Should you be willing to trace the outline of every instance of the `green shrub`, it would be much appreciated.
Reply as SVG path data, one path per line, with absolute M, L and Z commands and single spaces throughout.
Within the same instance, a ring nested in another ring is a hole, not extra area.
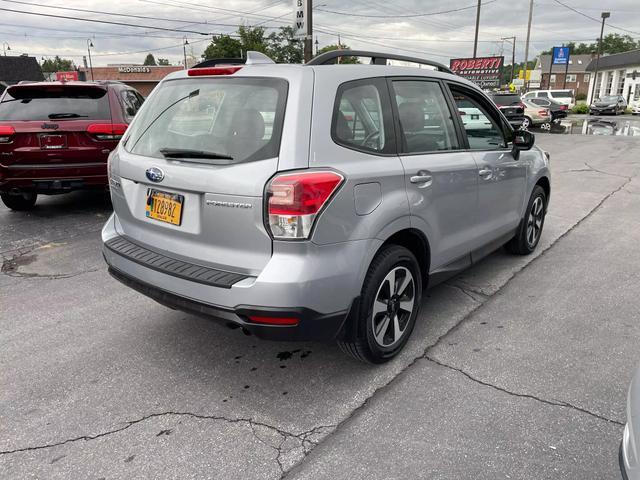
M 571 111 L 572 113 L 577 114 L 585 114 L 589 113 L 589 106 L 586 104 L 576 104 Z
M 580 93 L 575 96 L 576 101 L 583 101 L 587 99 L 587 95 L 583 93 Z

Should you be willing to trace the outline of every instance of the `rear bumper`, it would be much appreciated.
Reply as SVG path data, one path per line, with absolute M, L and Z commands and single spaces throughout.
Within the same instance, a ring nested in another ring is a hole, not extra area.
M 308 242 L 274 242 L 274 251 L 267 265 L 256 275 L 242 274 L 229 281 L 219 271 L 207 266 L 211 273 L 191 268 L 195 265 L 170 257 L 170 253 L 136 244 L 147 252 L 134 253 L 136 258 L 132 258 L 128 249 L 119 251 L 109 246 L 122 237 L 117 229 L 117 217 L 114 213 L 104 227 L 102 237 L 105 244 L 103 254 L 113 276 L 123 283 L 167 306 L 240 326 L 262 338 L 281 340 L 327 340 L 336 338 L 361 290 L 364 276 L 373 255 L 382 242 L 377 240 L 366 240 L 321 246 Z M 249 316 L 293 318 L 298 320 L 297 326 L 265 325 L 250 321 Z M 157 259 L 158 255 L 168 259 L 169 263 Z
M 0 192 L 21 191 L 28 191 L 38 193 L 62 193 L 75 190 L 98 188 L 103 188 L 108 185 L 107 166 L 106 162 L 89 162 L 73 164 L 62 164 L 58 165 L 48 164 L 13 164 L 7 165 L 0 163 Z
M 613 114 L 617 112 L 617 108 L 604 108 L 600 109 L 596 108 L 590 108 L 590 113 L 598 115 L 599 114 Z
M 171 293 L 140 281 L 115 269 L 110 266 L 109 271 L 111 276 L 125 285 L 169 308 L 186 312 L 222 323 L 233 328 L 241 328 L 261 339 L 281 341 L 312 341 L 332 340 L 337 337 L 350 311 L 343 311 L 328 315 L 319 313 L 305 308 L 273 309 L 245 305 L 230 309 L 206 303 Z M 283 318 L 295 318 L 299 322 L 296 326 L 273 325 L 263 325 L 251 322 L 249 317 L 254 315 Z

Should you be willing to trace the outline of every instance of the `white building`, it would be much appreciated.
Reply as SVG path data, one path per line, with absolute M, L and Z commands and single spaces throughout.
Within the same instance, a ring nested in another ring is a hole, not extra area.
M 591 75 L 588 96 L 588 102 L 592 103 L 592 91 L 595 99 L 599 98 L 605 95 L 622 95 L 629 102 L 633 100 L 640 100 L 640 49 L 622 53 L 604 56 L 599 59 L 597 76 Z M 594 72 L 595 70 L 596 60 L 595 59 L 587 66 L 587 71 Z

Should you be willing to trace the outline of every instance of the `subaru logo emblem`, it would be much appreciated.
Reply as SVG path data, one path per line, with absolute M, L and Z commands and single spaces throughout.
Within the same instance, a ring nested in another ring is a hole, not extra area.
M 151 181 L 157 183 L 161 182 L 164 178 L 164 173 L 160 168 L 156 167 L 152 167 L 146 170 L 146 177 Z

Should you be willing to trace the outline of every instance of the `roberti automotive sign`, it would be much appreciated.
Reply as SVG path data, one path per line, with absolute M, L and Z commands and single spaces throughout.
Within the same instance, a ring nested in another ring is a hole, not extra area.
M 500 87 L 500 71 L 504 61 L 504 56 L 497 56 L 493 57 L 468 58 L 450 59 L 450 68 L 454 73 L 463 77 L 477 84 L 482 88 L 495 88 Z

